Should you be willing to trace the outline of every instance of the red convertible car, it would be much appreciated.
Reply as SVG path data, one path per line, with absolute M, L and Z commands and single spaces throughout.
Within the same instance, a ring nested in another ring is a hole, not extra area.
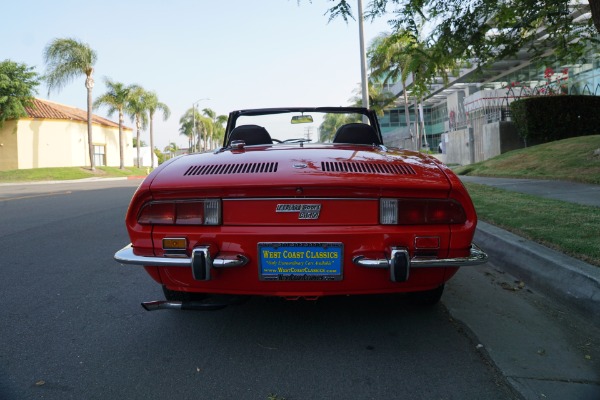
M 434 304 L 440 299 L 445 283 L 462 267 L 486 262 L 487 255 L 472 243 L 477 217 L 472 201 L 458 177 L 437 159 L 424 154 L 385 146 L 375 112 L 364 108 L 323 107 L 319 108 L 278 108 L 243 110 L 230 113 L 222 148 L 215 151 L 181 156 L 163 163 L 146 178 L 134 194 L 126 216 L 126 226 L 132 243 L 115 254 L 117 262 L 142 266 L 155 281 L 162 285 L 167 300 L 142 303 L 146 309 L 200 309 L 224 305 L 207 299 L 249 295 L 276 296 L 288 299 L 316 299 L 320 296 L 407 293 L 421 304 Z

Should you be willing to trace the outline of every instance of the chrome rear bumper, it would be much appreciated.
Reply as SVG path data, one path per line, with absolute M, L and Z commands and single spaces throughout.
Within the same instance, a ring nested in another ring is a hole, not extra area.
M 130 244 L 114 254 L 114 259 L 121 264 L 128 264 L 146 266 L 171 267 L 184 267 L 191 268 L 195 280 L 210 280 L 210 277 L 212 268 L 219 268 L 242 267 L 248 263 L 248 258 L 242 254 L 220 253 L 214 258 L 211 257 L 210 246 L 202 246 L 192 249 L 192 257 L 169 257 L 139 256 L 134 254 L 131 244 Z
M 212 268 L 220 268 L 241 267 L 248 264 L 249 258 L 241 254 L 225 253 L 218 253 L 215 258 L 211 257 L 210 246 L 205 246 L 194 248 L 191 257 L 167 257 L 141 256 L 135 255 L 131 244 L 116 252 L 114 256 L 115 261 L 123 264 L 164 267 L 184 267 L 191 268 L 195 280 L 210 280 L 210 272 Z M 390 258 L 370 258 L 360 255 L 355 256 L 352 261 L 355 265 L 370 268 L 390 268 L 390 279 L 395 282 L 407 281 L 410 269 L 415 268 L 453 267 L 473 266 L 485 263 L 489 256 L 477 246 L 472 243 L 469 256 L 465 257 L 440 259 L 434 258 L 423 258 L 417 257 L 409 258 L 408 250 L 404 248 L 393 248 Z
M 167 267 L 191 267 L 193 262 L 194 254 L 190 258 L 186 257 L 166 257 L 144 256 L 139 256 L 134 254 L 131 244 L 127 246 L 115 253 L 114 258 L 119 263 L 124 264 Z M 213 259 L 210 257 L 209 246 L 194 248 L 193 253 L 203 253 L 205 257 L 209 258 L 213 267 L 220 268 L 235 267 L 239 267 L 244 265 L 248 262 L 248 258 L 240 254 L 219 254 Z
M 446 258 L 442 259 L 432 258 L 414 257 L 409 260 L 410 266 L 414 268 L 451 267 L 473 266 L 482 264 L 487 262 L 488 255 L 476 245 L 472 243 L 470 251 L 470 255 L 466 257 L 452 258 Z M 390 266 L 390 262 L 398 252 L 408 254 L 407 250 L 403 248 L 393 248 L 392 253 L 390 258 L 379 258 L 373 259 L 360 255 L 354 257 L 353 262 L 357 265 L 365 267 L 378 268 L 386 268 Z
M 485 263 L 488 257 L 486 253 L 473 243 L 472 243 L 469 256 L 456 258 L 446 258 L 442 259 L 417 257 L 409 258 L 409 254 L 407 248 L 392 248 L 391 256 L 388 258 L 368 258 L 359 254 L 353 258 L 353 263 L 358 266 L 370 268 L 389 268 L 390 272 L 390 279 L 394 282 L 403 282 L 408 280 L 409 273 L 412 268 L 458 267 L 469 266 L 473 266 Z

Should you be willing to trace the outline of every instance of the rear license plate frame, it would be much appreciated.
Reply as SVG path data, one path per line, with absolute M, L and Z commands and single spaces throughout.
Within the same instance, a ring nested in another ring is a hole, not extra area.
M 258 263 L 259 281 L 273 281 L 322 282 L 343 281 L 343 243 L 339 242 L 260 242 L 258 246 Z

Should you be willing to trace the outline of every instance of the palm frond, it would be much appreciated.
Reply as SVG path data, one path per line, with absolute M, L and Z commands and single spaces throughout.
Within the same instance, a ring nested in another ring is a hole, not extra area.
M 67 84 L 71 82 L 76 78 L 83 75 L 89 77 L 93 71 L 93 67 L 97 60 L 97 53 L 86 44 L 71 38 L 65 39 L 55 39 L 47 45 L 44 51 L 43 56 L 46 66 L 46 73 L 44 77 L 48 86 L 48 94 L 53 90 L 59 91 Z

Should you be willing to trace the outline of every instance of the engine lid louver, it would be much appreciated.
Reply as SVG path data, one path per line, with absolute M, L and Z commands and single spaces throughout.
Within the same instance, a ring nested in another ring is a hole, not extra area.
M 415 170 L 410 165 L 402 164 L 378 163 L 366 162 L 321 162 L 321 169 L 326 172 L 338 172 L 361 173 L 387 174 L 406 175 L 412 175 L 416 174 Z
M 265 163 L 251 163 L 211 165 L 204 165 L 190 166 L 183 176 L 212 175 L 246 174 L 253 174 L 272 173 L 277 172 L 278 164 L 277 162 L 269 162 Z

